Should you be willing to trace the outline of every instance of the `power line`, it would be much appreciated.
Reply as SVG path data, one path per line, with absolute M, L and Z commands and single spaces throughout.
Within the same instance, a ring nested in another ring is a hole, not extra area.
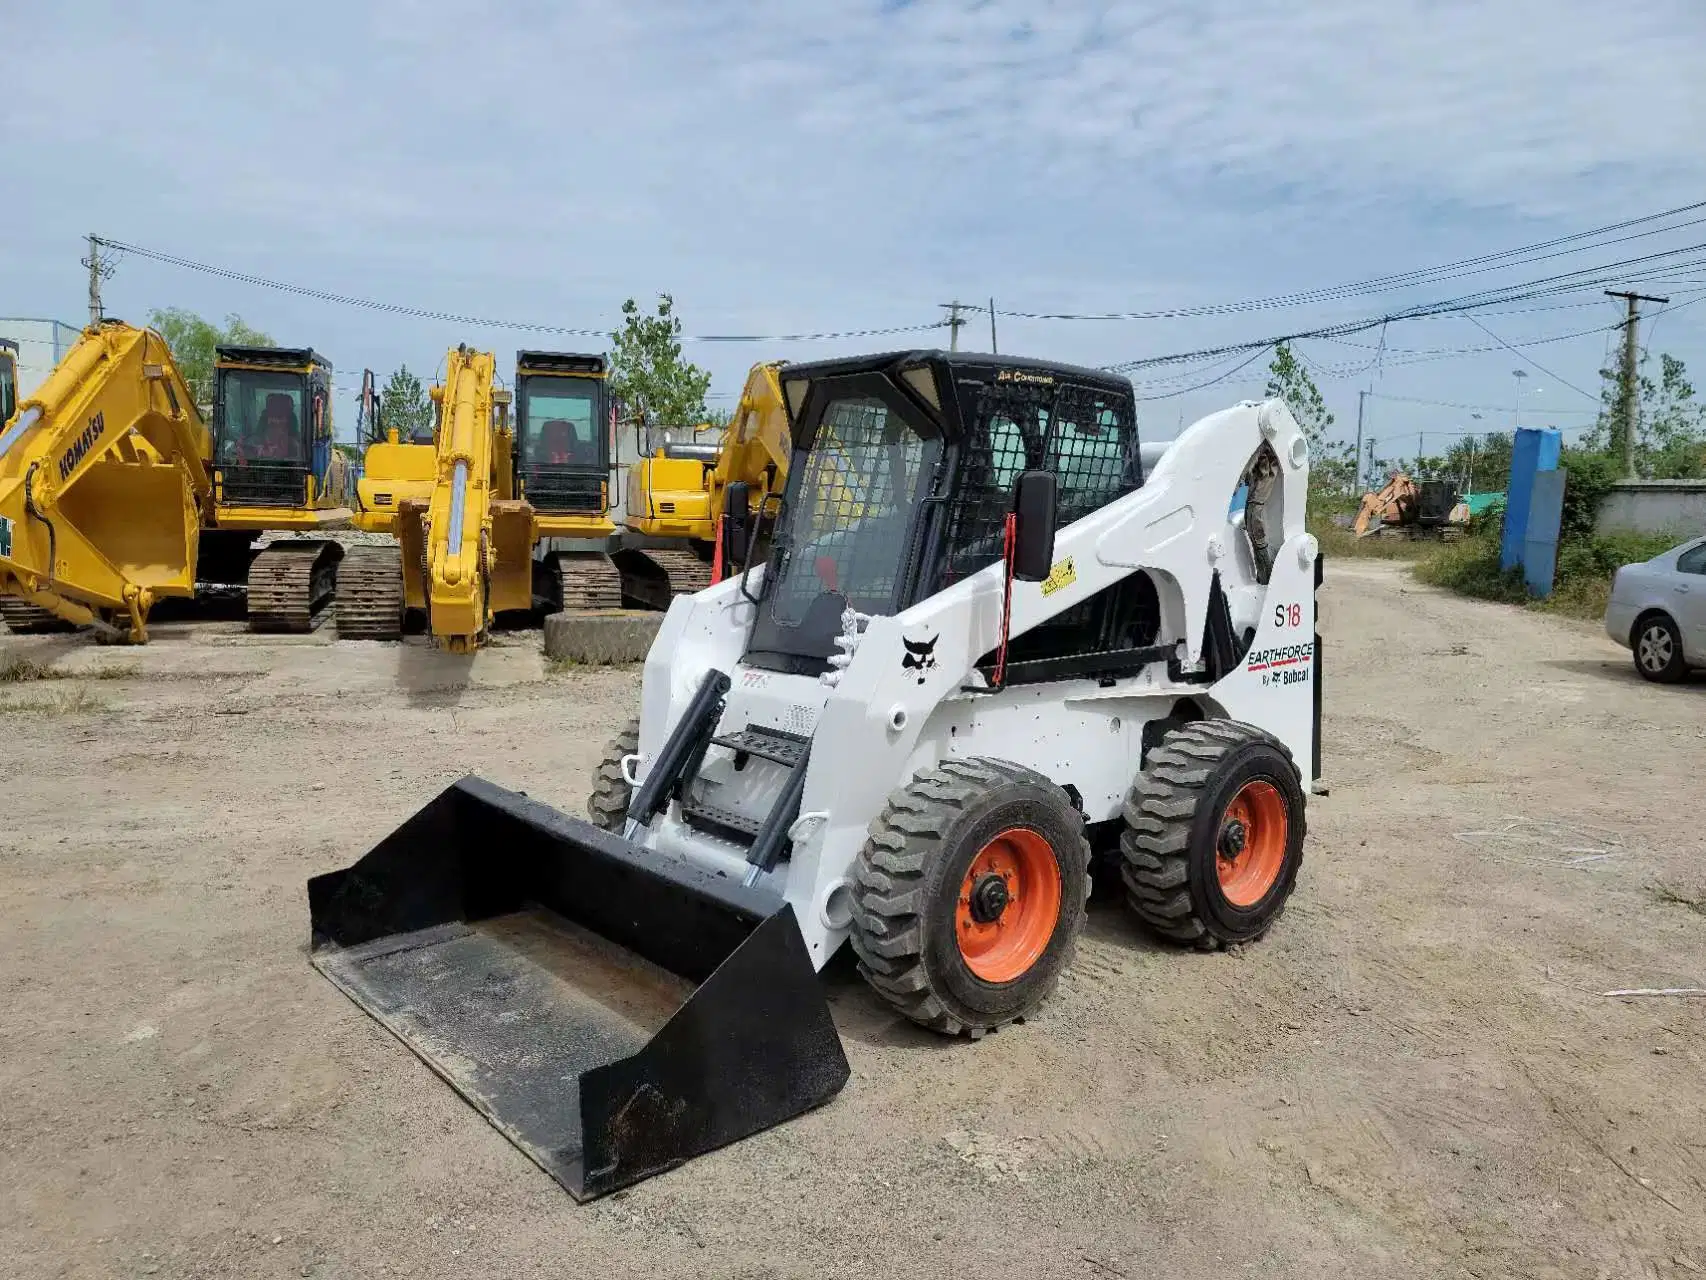
M 1502 413 L 1510 409 L 1510 405 L 1495 405 L 1446 401 L 1376 392 L 1368 392 L 1369 397 L 1383 400 L 1458 409 L 1473 412 L 1478 411 Z M 1597 414 L 1598 410 L 1573 409 L 1547 409 L 1542 412 L 1546 415 L 1586 415 Z
M 1517 347 L 1507 342 L 1494 333 L 1473 316 L 1465 314 L 1467 319 L 1526 363 L 1585 398 L 1598 402 L 1600 396 L 1583 390 L 1525 354 Z
M 612 337 L 610 330 L 491 319 L 362 298 L 276 280 L 191 260 L 169 253 L 115 241 L 93 238 L 97 244 L 165 264 L 222 278 L 328 302 L 461 325 L 605 339 Z M 841 331 L 774 334 L 718 334 L 684 335 L 684 341 L 727 343 L 813 341 L 878 336 L 927 331 L 944 327 L 944 320 L 919 324 Z
M 1578 243 L 1634 227 L 1706 209 L 1706 200 L 1537 243 L 1444 264 L 1333 286 L 1234 302 L 1138 311 L 1094 313 L 1004 310 L 998 314 L 1025 319 L 1109 321 L 1170 319 L 1286 308 L 1460 278 L 1503 267 L 1523 265 L 1684 229 L 1706 222 L 1706 216 L 1588 245 Z M 1541 253 L 1570 243 L 1578 246 L 1553 253 Z
M 1108 371 L 1122 373 L 1155 365 L 1225 355 L 1307 339 L 1339 337 L 1384 326 L 1396 321 L 1416 319 L 1437 315 L 1462 313 L 1495 302 L 1519 301 L 1557 291 L 1558 282 L 1583 275 L 1599 274 L 1605 277 L 1594 284 L 1626 278 L 1627 269 L 1656 257 L 1706 249 L 1706 242 L 1683 249 L 1604 264 L 1438 302 L 1422 304 L 1381 315 L 1327 325 L 1220 346 L 1139 359 L 1104 366 Z M 1586 287 L 1586 281 L 1578 281 L 1576 288 Z M 1603 274 L 1622 271 L 1625 276 Z

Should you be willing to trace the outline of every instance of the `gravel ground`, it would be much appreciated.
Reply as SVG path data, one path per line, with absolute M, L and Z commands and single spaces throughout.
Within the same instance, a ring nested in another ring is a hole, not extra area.
M 0 687 L 7 809 L 0 840 L 0 1253 L 7 1276 L 897 1276 L 927 1273 L 1039 1277 L 1687 1276 L 1706 1272 L 1706 1055 L 1699 1000 L 1606 998 L 1612 988 L 1706 986 L 1706 846 L 1688 815 L 1706 758 L 1706 683 L 1650 688 L 1596 628 L 1447 597 L 1411 583 L 1397 564 L 1337 562 L 1325 588 L 1328 796 L 1311 801 L 1308 855 L 1292 907 L 1266 940 L 1235 955 L 1182 954 L 1152 944 L 1114 902 L 1096 906 L 1075 967 L 1044 1016 L 975 1044 L 945 1043 L 896 1020 L 847 974 L 826 977 L 854 1074 L 826 1108 L 606 1200 L 579 1207 L 306 962 L 306 878 L 350 862 L 450 781 L 470 771 L 578 811 L 603 737 L 633 712 L 636 671 L 544 671 L 532 635 L 509 636 L 470 663 L 416 648 L 246 636 L 230 624 L 161 624 L 146 650 L 98 649 L 66 637 L 0 638 L 0 660 L 26 653 L 82 676 Z

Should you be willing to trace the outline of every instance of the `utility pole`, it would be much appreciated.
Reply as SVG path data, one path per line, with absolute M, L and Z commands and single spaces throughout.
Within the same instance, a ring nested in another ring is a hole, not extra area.
M 946 322 L 950 329 L 950 351 L 958 351 L 959 334 L 960 328 L 968 322 L 960 313 L 968 308 L 967 304 L 961 304 L 956 301 L 948 304 L 939 304 L 950 313 Z
M 103 317 L 101 290 L 102 279 L 110 272 L 110 266 L 101 259 L 100 252 L 101 240 L 91 233 L 87 238 L 89 247 L 88 257 L 82 261 L 89 271 L 88 292 L 89 322 L 92 327 L 99 325 Z
M 992 354 L 998 353 L 996 326 L 996 313 L 994 300 L 992 295 L 989 300 L 989 309 L 991 336 L 991 350 Z
M 1372 489 L 1376 488 L 1375 463 L 1375 456 L 1376 442 L 1375 438 L 1371 437 L 1367 440 L 1368 474 L 1368 487 Z
M 1354 455 L 1356 474 L 1353 484 L 1353 489 L 1360 493 L 1362 486 L 1363 469 L 1362 464 L 1362 441 L 1364 410 L 1364 405 L 1368 391 L 1358 391 L 1357 441 Z
M 1620 415 L 1623 421 L 1623 458 L 1625 478 L 1632 478 L 1636 475 L 1635 450 L 1638 403 L 1637 384 L 1638 350 L 1637 334 L 1640 302 L 1645 301 L 1663 305 L 1668 304 L 1669 298 L 1637 294 L 1630 291 L 1607 291 L 1605 295 L 1624 299 L 1627 306 L 1622 359 L 1621 396 Z

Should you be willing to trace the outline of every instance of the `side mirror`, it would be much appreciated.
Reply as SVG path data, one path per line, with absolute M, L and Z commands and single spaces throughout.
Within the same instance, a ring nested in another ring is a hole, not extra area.
M 1041 582 L 1047 579 L 1053 564 L 1057 514 L 1057 482 L 1054 474 L 1046 471 L 1023 471 L 1014 483 L 1014 509 L 1016 525 L 1012 573 L 1016 581 Z
M 748 547 L 750 487 L 745 481 L 734 481 L 725 486 L 722 518 L 723 560 L 728 572 L 739 571 L 745 568 Z

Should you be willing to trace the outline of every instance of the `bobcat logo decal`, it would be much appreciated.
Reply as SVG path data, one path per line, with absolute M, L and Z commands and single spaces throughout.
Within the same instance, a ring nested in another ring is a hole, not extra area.
M 940 633 L 924 641 L 915 641 L 902 638 L 906 652 L 902 660 L 903 671 L 917 671 L 916 682 L 921 685 L 925 683 L 926 673 L 937 666 L 934 650 Z

